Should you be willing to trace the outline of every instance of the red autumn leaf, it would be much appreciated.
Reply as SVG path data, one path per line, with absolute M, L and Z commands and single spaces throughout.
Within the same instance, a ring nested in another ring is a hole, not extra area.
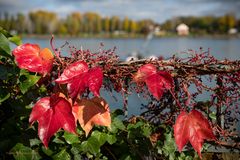
M 88 86 L 90 91 L 96 96 L 100 96 L 100 95 L 99 91 L 102 85 L 103 79 L 103 75 L 102 71 L 100 67 L 96 67 L 94 68 L 93 68 L 89 70 L 85 79 L 85 82 L 87 86 Z
M 201 158 L 201 151 L 204 140 L 215 140 L 216 138 L 213 133 L 212 129 L 208 121 L 202 114 L 202 113 L 196 110 L 193 110 L 189 113 L 182 111 L 177 118 L 176 122 L 174 126 L 174 135 L 177 146 L 180 153 L 189 140 L 194 149 L 198 154 Z
M 27 43 L 22 45 L 21 45 L 16 48 L 13 50 L 13 54 L 15 57 L 18 64 L 19 68 L 24 69 L 26 69 L 31 72 L 36 72 L 42 74 L 46 74 L 50 72 L 51 71 L 54 57 L 52 53 L 48 48 L 44 48 L 43 50 L 40 50 L 39 46 L 36 44 L 31 44 Z
M 87 87 L 85 83 L 84 76 L 85 75 L 80 75 L 70 81 L 66 83 L 69 83 L 67 84 L 67 88 L 69 95 L 72 99 L 76 99 L 77 95 L 80 94 L 80 95 L 84 93 L 84 92 Z
M 75 117 L 76 121 L 77 119 L 78 121 L 85 132 L 87 136 L 93 127 L 94 125 L 98 125 L 110 127 L 111 123 L 111 119 L 109 107 L 107 103 L 104 99 L 96 97 L 93 98 L 89 100 L 87 99 L 82 99 L 76 103 L 75 104 L 73 107 L 73 113 Z
M 88 66 L 86 62 L 82 61 L 79 61 L 75 62 L 71 64 L 65 69 L 61 75 L 56 81 L 57 82 L 62 84 L 63 83 L 67 83 L 72 80 L 76 77 L 83 74 L 83 73 L 88 72 Z
M 57 95 L 52 95 L 54 96 L 41 98 L 34 106 L 30 115 L 29 121 L 32 125 L 36 120 L 38 123 L 38 134 L 40 139 L 43 143 L 45 147 L 48 147 L 48 143 L 51 137 L 61 128 L 62 128 L 67 131 L 73 133 L 77 133 L 75 132 L 76 128 L 76 125 L 74 117 L 72 113 L 72 108 L 69 102 L 64 98 Z
M 65 84 L 67 83 L 68 92 L 71 98 L 75 99 L 79 93 L 80 95 L 84 92 L 86 88 L 89 88 L 92 93 L 96 96 L 99 96 L 99 91 L 102 85 L 103 78 L 103 74 L 101 69 L 100 67 L 96 67 L 89 69 L 87 63 L 83 61 L 79 61 L 75 62 L 65 69 L 64 71 L 59 78 L 55 80 L 57 83 L 61 84 Z
M 167 89 L 171 89 L 174 85 L 173 79 L 171 75 L 168 72 L 164 71 L 157 71 L 156 67 L 154 65 L 150 64 L 146 64 L 139 68 L 137 73 L 134 77 L 134 80 L 137 82 L 145 82 L 147 86 L 150 93 L 152 93 L 155 98 L 159 100 L 162 96 L 165 90 Z
M 134 79 L 136 82 L 142 82 L 146 80 L 146 78 L 153 74 L 156 74 L 157 73 L 157 69 L 156 68 L 153 64 L 146 64 L 142 66 L 138 69 L 136 76 L 135 74 Z

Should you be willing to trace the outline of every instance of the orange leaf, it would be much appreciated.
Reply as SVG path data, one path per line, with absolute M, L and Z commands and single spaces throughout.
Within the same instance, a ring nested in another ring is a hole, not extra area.
M 111 123 L 111 120 L 109 106 L 105 100 L 101 98 L 97 97 L 95 97 L 89 100 L 87 99 L 82 99 L 76 102 L 74 106 L 73 107 L 73 113 L 76 121 L 77 119 L 78 121 L 85 132 L 87 136 L 95 124 L 98 125 L 110 127 Z

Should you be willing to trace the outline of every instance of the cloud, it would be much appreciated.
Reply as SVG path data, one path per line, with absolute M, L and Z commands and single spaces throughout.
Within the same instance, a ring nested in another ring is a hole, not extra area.
M 127 16 L 136 20 L 150 18 L 158 22 L 162 22 L 170 18 L 178 16 L 187 16 L 194 15 L 192 16 L 211 15 L 222 15 L 226 13 L 233 13 L 240 18 L 240 0 L 180 0 L 67 0 L 69 1 L 63 0 L 0 0 L 0 12 L 4 12 L 8 11 L 12 14 L 19 12 L 27 13 L 34 10 L 40 9 L 52 11 L 57 13 L 61 16 L 64 16 L 74 11 L 78 11 L 83 13 L 91 11 L 96 12 L 104 16 L 111 16 L 116 15 L 122 17 Z
M 240 5 L 240 1 L 238 0 L 182 0 L 183 4 L 189 4 L 190 6 L 194 6 L 200 8 L 201 6 L 202 10 L 201 15 L 214 15 L 218 16 L 223 15 L 227 13 L 232 13 L 236 15 L 238 17 L 240 17 L 240 9 L 239 11 Z

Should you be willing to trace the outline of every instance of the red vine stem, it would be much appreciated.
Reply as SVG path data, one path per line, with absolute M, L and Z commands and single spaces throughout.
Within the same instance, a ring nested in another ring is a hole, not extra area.
M 60 57 L 60 51 L 56 48 L 55 47 L 53 40 L 54 42 L 54 35 L 52 35 L 52 37 L 50 41 L 50 44 L 53 51 L 56 57 L 62 65 L 63 63 L 63 62 L 61 58 Z
M 173 89 L 171 89 L 169 90 L 171 94 L 176 102 L 177 105 L 181 111 L 185 111 L 185 107 L 184 110 L 180 103 L 178 99 L 176 97 L 173 91 Z

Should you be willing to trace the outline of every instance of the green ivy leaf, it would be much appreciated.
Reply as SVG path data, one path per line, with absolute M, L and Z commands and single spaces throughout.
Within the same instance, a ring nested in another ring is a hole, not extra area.
M 0 65 L 0 79 L 3 80 L 7 80 L 8 76 L 8 71 L 7 70 L 8 68 L 6 66 L 2 65 Z
M 47 89 L 45 85 L 42 85 L 39 89 L 39 93 L 46 93 L 47 91 Z
M 104 133 L 97 131 L 93 131 L 91 135 L 91 137 L 93 137 L 97 139 L 101 147 L 105 142 L 106 142 L 108 137 L 106 133 Z
M 65 144 L 64 140 L 63 140 L 58 137 L 56 135 L 52 141 L 53 142 L 59 144 Z
M 11 35 L 7 30 L 4 30 L 1 26 L 0 28 L 0 33 L 2 33 L 5 37 L 9 39 L 9 41 L 17 45 L 23 44 L 22 43 L 21 38 L 20 37 L 15 35 Z
M 141 121 L 138 122 L 133 124 L 130 124 L 132 123 L 128 124 L 127 129 L 129 131 L 128 133 L 128 137 L 131 139 L 135 139 L 137 137 L 150 137 L 152 131 L 150 126 L 147 122 Z
M 157 146 L 157 153 L 161 155 L 164 153 L 162 153 L 163 151 L 161 146 Z
M 54 160 L 71 160 L 71 156 L 67 153 L 66 149 L 63 149 L 63 150 L 56 154 L 52 157 Z
M 113 133 L 117 133 L 119 128 L 120 131 L 121 130 L 125 130 L 126 129 L 122 121 L 118 118 L 114 118 L 112 121 L 111 126 L 109 130 L 109 131 Z
M 11 42 L 17 45 L 21 45 L 22 43 L 21 38 L 18 36 L 13 36 L 8 38 L 10 42 Z
M 11 34 L 0 26 L 0 33 L 1 33 L 6 37 L 8 37 L 6 38 L 13 36 Z
M 70 144 L 79 143 L 80 141 L 77 135 L 70 133 L 65 131 L 63 136 L 68 144 Z
M 80 153 L 81 148 L 81 144 L 77 143 L 79 144 L 74 143 L 76 144 L 73 144 L 71 150 L 70 150 L 73 155 L 76 155 Z
M 90 152 L 90 153 L 95 155 L 100 152 L 100 146 L 99 142 L 97 138 L 90 136 L 92 137 L 88 138 L 88 140 L 81 143 L 81 151 L 86 152 L 84 153 Z
M 81 148 L 80 150 L 86 153 L 89 153 L 95 155 L 95 156 L 100 153 L 100 147 L 106 143 L 107 141 L 110 144 L 112 144 L 116 142 L 117 140 L 115 136 L 114 135 L 110 135 L 99 131 L 93 131 L 91 135 L 92 136 L 88 138 L 87 141 L 82 142 L 81 144 Z
M 11 57 L 11 51 L 9 41 L 1 32 L 0 34 L 0 56 Z
M 10 94 L 8 90 L 6 89 L 0 88 L 0 104 L 6 100 L 10 97 Z
M 179 155 L 178 160 L 193 160 L 193 157 L 188 155 L 184 155 L 186 154 L 183 152 L 181 152 L 180 157 Z
M 51 149 L 47 148 L 46 149 L 43 145 L 42 148 L 41 148 L 43 152 L 44 153 L 49 156 L 50 156 L 54 153 Z
M 39 139 L 35 138 L 36 139 L 30 139 L 29 142 L 30 140 L 30 145 L 31 147 L 36 146 L 42 143 Z
M 142 129 L 144 137 L 145 136 L 146 137 L 150 137 L 150 136 L 152 132 L 152 131 L 149 125 L 144 125 Z
M 165 135 L 165 139 L 163 149 L 164 154 L 170 157 L 168 158 L 174 160 L 175 158 L 175 153 L 177 149 L 176 146 L 175 141 L 173 137 L 171 132 L 163 134 Z
M 28 159 L 36 160 L 41 158 L 37 151 L 30 149 L 32 148 L 27 147 L 20 143 L 17 143 L 11 150 L 11 154 L 13 154 L 14 158 L 17 160 L 30 160 Z
M 73 144 L 71 150 L 70 150 L 73 155 L 73 159 L 76 160 L 82 160 L 82 157 L 80 152 L 81 150 L 81 144 L 77 143 L 79 144 L 74 143 L 76 144 Z
M 13 68 L 12 67 L 8 67 L 4 65 L 0 65 L 0 79 L 3 80 L 8 80 L 9 77 L 15 75 L 16 74 Z
M 131 156 L 129 155 L 124 155 L 119 159 L 122 160 L 132 160 Z
M 42 76 L 32 75 L 28 72 L 25 70 L 21 70 L 20 72 L 20 76 L 19 80 L 20 82 L 20 86 L 19 86 L 22 93 L 25 94 L 30 88 L 31 87 L 35 85 L 41 77 Z
M 115 143 L 116 143 L 117 139 L 115 135 L 107 135 L 107 142 L 111 145 Z
M 119 116 L 123 116 L 124 114 L 123 110 L 119 109 L 117 109 L 113 111 L 111 115 L 112 120 L 113 119 Z

